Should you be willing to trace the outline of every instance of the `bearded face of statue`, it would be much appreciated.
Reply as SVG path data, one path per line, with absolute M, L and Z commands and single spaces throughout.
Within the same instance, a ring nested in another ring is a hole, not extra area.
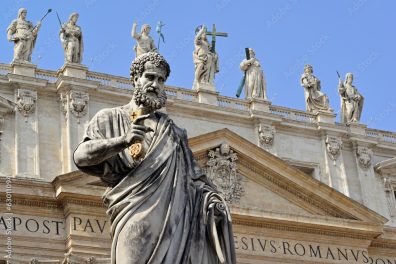
M 166 77 L 166 71 L 161 67 L 157 67 L 149 61 L 144 64 L 144 70 L 142 74 L 135 82 L 135 87 L 133 93 L 133 98 L 135 102 L 138 106 L 142 106 L 150 108 L 153 110 L 159 109 L 165 106 L 166 101 L 167 97 L 164 89 L 165 85 L 164 85 Z

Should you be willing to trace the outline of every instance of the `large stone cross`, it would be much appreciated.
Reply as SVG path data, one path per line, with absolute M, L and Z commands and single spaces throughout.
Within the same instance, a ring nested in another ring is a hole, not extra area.
M 215 52 L 215 46 L 216 40 L 216 36 L 227 37 L 228 37 L 228 33 L 220 32 L 216 32 L 216 28 L 215 24 L 213 24 L 211 33 L 209 30 L 208 32 L 207 30 L 206 35 L 211 35 L 212 37 L 212 43 L 211 50 L 214 54 Z

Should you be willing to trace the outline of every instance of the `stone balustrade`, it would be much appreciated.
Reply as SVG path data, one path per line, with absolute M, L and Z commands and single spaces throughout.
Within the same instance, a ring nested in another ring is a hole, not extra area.
M 318 114 L 308 113 L 308 112 L 270 104 L 269 107 L 268 114 L 282 118 L 282 120 L 299 122 L 312 125 L 318 123 Z M 104 87 L 111 87 L 119 89 L 129 90 L 133 88 L 129 78 L 96 72 L 91 71 L 87 71 L 85 79 L 97 82 Z M 220 95 L 216 95 L 217 102 L 216 106 L 220 109 L 229 110 L 245 111 L 247 113 L 251 112 L 252 106 L 248 100 L 235 98 Z M 171 86 L 165 86 L 166 93 L 169 99 L 199 103 L 198 96 L 199 91 Z M 367 128 L 365 128 L 366 136 L 374 138 L 381 142 L 396 144 L 396 133 Z M 61 73 L 60 71 L 56 71 L 40 69 L 35 69 L 35 77 L 37 78 L 46 80 L 50 83 L 55 83 L 58 79 Z M 12 66 L 9 64 L 0 63 L 0 76 L 12 73 Z M 333 125 L 341 127 L 346 125 L 330 121 Z

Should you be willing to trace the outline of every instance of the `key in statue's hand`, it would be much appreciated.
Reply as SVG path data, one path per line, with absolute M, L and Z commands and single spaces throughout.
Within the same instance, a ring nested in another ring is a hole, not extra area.
M 126 133 L 125 137 L 125 141 L 128 146 L 129 146 L 135 142 L 137 141 L 141 142 L 144 138 L 144 134 L 148 132 L 153 131 L 150 127 L 148 127 L 141 125 L 132 124 L 132 126 L 130 130 Z

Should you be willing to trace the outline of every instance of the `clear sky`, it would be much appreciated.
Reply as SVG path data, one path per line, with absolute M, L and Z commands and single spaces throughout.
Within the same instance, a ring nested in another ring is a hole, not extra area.
M 145 1 L 117 0 L 110 1 L 99 0 L 18 0 L 1 0 L 0 19 L 0 61 L 9 63 L 12 59 L 13 44 L 6 40 L 6 29 L 10 22 L 17 17 L 17 11 L 21 6 L 28 9 L 28 20 L 36 23 L 50 7 L 58 13 L 64 23 L 72 12 L 78 12 L 80 16 L 78 23 L 82 28 L 84 36 L 84 57 L 83 62 L 91 70 L 128 77 L 130 64 L 134 56 L 133 48 L 134 42 L 130 34 L 133 21 L 137 21 L 139 30 L 142 23 L 152 24 L 152 35 L 156 41 L 158 36 L 155 30 L 156 23 L 160 20 L 166 24 L 163 29 L 166 43 L 161 45 L 160 51 L 170 63 L 172 72 L 167 84 L 187 88 L 192 87 L 194 68 L 192 58 L 194 31 L 198 25 L 205 24 L 210 28 L 214 22 L 218 31 L 227 32 L 230 36 L 226 38 L 217 38 L 216 48 L 220 58 L 220 72 L 216 77 L 216 86 L 221 95 L 234 96 L 243 75 L 239 68 L 239 63 L 245 56 L 244 47 L 254 48 L 266 76 L 268 97 L 274 104 L 304 110 L 305 106 L 303 89 L 298 82 L 305 63 L 313 64 L 314 73 L 322 82 L 322 91 L 328 94 L 332 108 L 339 113 L 340 101 L 337 91 L 338 80 L 336 70 L 340 72 L 343 78 L 347 72 L 353 72 L 355 76 L 354 84 L 365 97 L 365 103 L 361 122 L 373 128 L 396 131 L 396 95 L 395 88 L 396 66 L 396 35 L 395 31 L 396 19 L 396 0 L 264 0 L 258 1 L 214 0 L 188 1 L 152 0 Z M 56 70 L 62 66 L 64 58 L 59 38 L 59 24 L 54 11 L 45 19 L 41 28 L 32 60 L 40 68 Z

